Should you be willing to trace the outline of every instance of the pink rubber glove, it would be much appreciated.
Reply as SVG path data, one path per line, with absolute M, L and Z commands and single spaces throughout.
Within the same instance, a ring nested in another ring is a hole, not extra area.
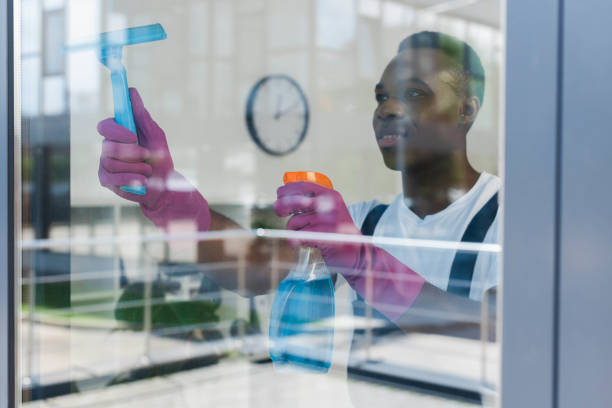
M 290 240 L 292 246 L 303 245 L 318 248 L 328 266 L 343 275 L 350 285 L 369 303 L 392 321 L 396 321 L 412 304 L 419 294 L 424 282 L 422 277 L 384 250 L 371 244 L 316 240 Z M 292 216 L 286 225 L 288 230 L 347 234 L 362 236 L 361 231 L 356 227 L 342 198 L 338 192 L 313 183 L 305 182 L 295 182 L 280 187 L 277 191 L 277 200 L 274 205 L 275 212 L 281 217 Z
M 130 95 L 138 136 L 115 122 L 113 118 L 105 119 L 98 124 L 98 132 L 104 137 L 98 175 L 100 184 L 125 199 L 139 203 L 143 212 L 158 228 L 171 233 L 183 233 L 197 231 L 207 231 L 210 226 L 210 213 L 207 201 L 200 194 L 181 174 L 175 171 L 164 132 L 151 117 L 145 108 L 142 100 L 136 89 L 130 87 Z M 146 194 L 142 196 L 123 191 L 118 187 L 123 185 L 146 186 Z

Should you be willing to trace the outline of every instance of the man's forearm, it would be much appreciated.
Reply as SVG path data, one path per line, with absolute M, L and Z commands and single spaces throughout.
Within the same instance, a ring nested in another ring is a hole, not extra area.
M 368 303 L 397 325 L 408 330 L 412 327 L 426 325 L 442 325 L 448 323 L 480 324 L 482 308 L 481 302 L 448 293 L 425 281 L 417 272 L 408 267 L 392 255 L 381 248 L 371 245 L 364 245 L 360 260 L 352 270 L 344 271 L 345 277 L 354 290 Z M 487 298 L 487 302 L 494 305 L 496 300 L 494 290 Z M 495 307 L 488 306 L 488 316 L 495 317 Z
M 268 239 L 255 237 L 229 237 L 224 239 L 212 240 L 203 240 L 198 243 L 198 263 L 207 264 L 207 274 L 220 285 L 229 290 L 235 291 L 244 296 L 262 294 L 270 291 L 281 280 L 286 276 L 289 270 L 288 266 L 294 259 L 294 251 L 285 240 Z M 238 223 L 219 213 L 211 210 L 211 231 L 235 230 L 243 229 Z
M 492 339 L 495 329 L 497 296 L 496 295 L 496 288 L 489 289 L 480 301 L 474 300 L 446 292 L 429 283 L 425 283 L 419 295 L 410 308 L 394 323 L 406 332 L 413 332 L 417 330 L 447 331 L 451 327 L 459 326 L 474 329 L 466 331 L 474 333 L 471 337 L 480 335 L 480 328 L 483 323 L 483 307 L 485 307 L 486 315 L 490 328 L 488 337 Z
M 363 244 L 361 248 L 359 258 L 353 267 L 343 272 L 344 276 L 354 290 L 367 302 L 393 322 L 397 321 L 414 302 L 417 298 L 425 281 L 420 275 L 383 249 L 370 244 Z

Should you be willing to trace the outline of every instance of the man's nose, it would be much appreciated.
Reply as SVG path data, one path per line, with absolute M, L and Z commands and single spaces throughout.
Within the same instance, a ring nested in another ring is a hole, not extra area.
M 379 108 L 377 114 L 382 119 L 390 119 L 399 117 L 403 117 L 406 113 L 404 104 L 397 100 L 392 98 L 390 98 L 383 103 Z

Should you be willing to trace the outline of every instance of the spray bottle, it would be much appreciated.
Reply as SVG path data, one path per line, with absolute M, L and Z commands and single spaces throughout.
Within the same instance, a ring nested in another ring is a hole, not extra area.
M 277 290 L 271 312 L 269 332 L 270 344 L 270 356 L 276 369 L 291 367 L 295 367 L 314 372 L 324 373 L 328 371 L 331 365 L 334 331 L 333 327 L 335 314 L 334 285 L 329 271 L 319 250 L 301 245 L 298 249 L 295 265 L 288 275 L 280 284 Z M 313 182 L 328 188 L 333 188 L 330 180 L 324 174 L 308 171 L 301 172 L 287 172 L 284 176 L 284 183 L 303 181 Z

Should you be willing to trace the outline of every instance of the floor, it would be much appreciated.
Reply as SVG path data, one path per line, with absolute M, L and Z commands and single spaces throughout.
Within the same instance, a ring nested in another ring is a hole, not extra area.
M 276 372 L 270 364 L 254 364 L 242 359 L 224 361 L 215 365 L 161 377 L 50 399 L 40 402 L 23 403 L 23 408 L 128 408 L 207 408 L 242 408 L 310 407 L 331 408 L 371 407 L 381 404 L 386 408 L 405 407 L 440 408 L 445 407 L 475 407 L 473 404 L 361 381 L 350 383 L 350 394 L 347 380 L 331 373 L 325 375 L 293 372 Z
M 254 364 L 250 360 L 259 357 L 267 357 L 267 336 L 240 339 L 224 337 L 221 341 L 200 343 L 161 336 L 147 336 L 142 332 L 105 328 L 66 326 L 47 323 L 22 321 L 22 342 L 23 346 L 22 371 L 26 382 L 29 375 L 44 384 L 72 380 L 80 387 L 81 392 L 40 401 L 24 403 L 23 408 L 81 408 L 90 407 L 117 408 L 130 407 L 165 408 L 184 407 L 247 408 L 303 407 L 358 408 L 382 405 L 386 408 L 401 407 L 418 407 L 427 408 L 476 406 L 469 403 L 373 382 L 346 380 L 346 357 L 335 359 L 343 353 L 335 352 L 331 372 L 322 375 L 291 371 L 278 372 L 271 364 Z M 438 381 L 442 379 L 452 384 L 473 386 L 484 383 L 497 384 L 499 361 L 498 344 L 438 335 L 414 333 L 392 341 L 380 341 L 373 344 L 361 358 L 386 364 L 397 372 Z M 152 363 L 156 364 L 229 351 L 230 356 L 213 365 L 119 385 L 108 386 L 103 381 L 87 392 L 82 388 L 90 379 Z M 337 319 L 334 350 L 345 350 L 350 341 L 342 319 Z M 490 400 L 481 405 L 493 406 Z M 347 328 L 355 323 L 346 321 Z

